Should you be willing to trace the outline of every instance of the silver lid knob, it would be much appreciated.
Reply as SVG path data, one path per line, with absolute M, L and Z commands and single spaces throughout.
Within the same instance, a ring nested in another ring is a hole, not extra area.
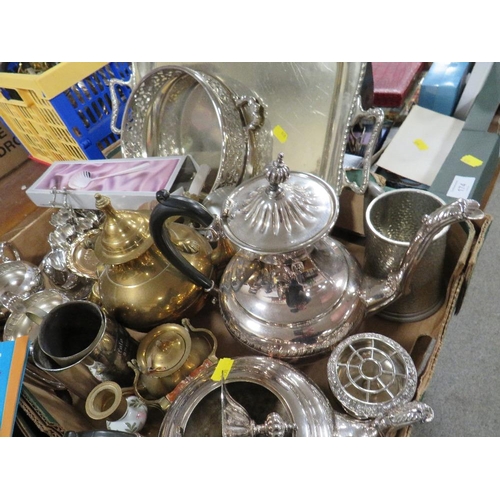
M 289 167 L 283 162 L 284 154 L 279 152 L 277 160 L 273 161 L 267 170 L 266 175 L 268 181 L 270 185 L 270 191 L 275 192 L 279 190 L 279 185 L 287 181 L 290 175 L 290 171 Z

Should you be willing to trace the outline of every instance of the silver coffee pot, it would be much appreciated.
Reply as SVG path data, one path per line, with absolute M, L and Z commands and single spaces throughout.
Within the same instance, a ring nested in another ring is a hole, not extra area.
M 157 193 L 158 205 L 153 209 L 150 219 L 150 231 L 157 246 L 167 259 L 199 287 L 199 293 L 212 293 L 218 296 L 222 316 L 230 334 L 250 348 L 266 355 L 288 361 L 310 358 L 329 352 L 343 339 L 355 331 L 365 317 L 392 303 L 404 293 L 415 267 L 435 235 L 446 226 L 465 219 L 481 219 L 484 215 L 476 201 L 460 199 L 440 208 L 425 218 L 408 249 L 398 270 L 382 280 L 364 275 L 357 260 L 344 245 L 330 236 L 338 215 L 339 205 L 337 194 L 326 182 L 312 174 L 290 171 L 280 154 L 264 174 L 247 180 L 231 192 L 223 205 L 220 221 L 213 217 L 220 226 L 223 234 L 238 250 L 224 269 L 219 284 L 188 264 L 172 242 L 164 222 L 172 216 L 184 216 L 204 225 L 212 218 L 202 205 L 191 200 L 170 196 L 165 190 Z

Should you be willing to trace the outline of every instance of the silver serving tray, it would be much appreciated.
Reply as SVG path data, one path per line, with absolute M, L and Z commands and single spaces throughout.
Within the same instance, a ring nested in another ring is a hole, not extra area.
M 360 92 L 366 70 L 366 63 L 348 62 L 156 62 L 149 66 L 133 62 L 137 80 L 144 78 L 150 70 L 170 65 L 184 66 L 202 71 L 219 79 L 237 95 L 242 96 L 249 93 L 257 97 L 264 106 L 266 129 L 271 135 L 271 146 L 261 153 L 260 164 L 254 168 L 254 174 L 259 172 L 281 152 L 292 170 L 314 173 L 328 182 L 338 193 L 347 185 L 355 191 L 365 192 L 366 186 L 350 186 L 343 169 L 344 154 L 350 128 L 357 119 L 365 114 L 360 105 Z M 207 106 L 200 100 L 204 97 L 200 94 L 198 113 Z M 381 127 L 382 119 L 378 114 L 376 127 Z M 214 135 L 220 134 L 220 130 L 213 130 Z M 190 102 L 194 109 L 197 103 Z M 185 154 L 191 154 L 187 147 Z M 371 156 L 370 147 L 367 153 Z

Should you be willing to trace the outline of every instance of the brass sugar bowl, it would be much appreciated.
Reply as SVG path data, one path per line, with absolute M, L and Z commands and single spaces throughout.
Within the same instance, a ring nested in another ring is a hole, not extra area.
M 100 233 L 95 242 L 94 252 L 100 263 L 98 271 L 96 298 L 107 313 L 125 327 L 141 332 L 147 332 L 159 324 L 176 320 L 197 312 L 202 308 L 205 298 L 199 292 L 199 287 L 194 284 L 172 265 L 157 248 L 149 232 L 149 220 L 146 211 L 115 210 L 109 198 L 98 193 L 95 195 L 96 207 L 104 213 L 104 220 Z M 186 225 L 168 221 L 168 231 L 182 254 L 194 267 L 204 274 L 211 275 L 213 270 L 211 258 L 212 248 L 208 240 Z
M 187 318 L 183 318 L 181 324 L 173 323 L 164 323 L 154 328 L 140 341 L 135 359 L 128 363 L 129 367 L 133 369 L 135 376 L 133 385 L 135 394 L 145 405 L 156 407 L 164 410 L 168 408 L 189 381 L 198 373 L 207 367 L 217 363 L 216 351 L 218 346 L 217 339 L 211 331 L 206 329 L 193 327 Z

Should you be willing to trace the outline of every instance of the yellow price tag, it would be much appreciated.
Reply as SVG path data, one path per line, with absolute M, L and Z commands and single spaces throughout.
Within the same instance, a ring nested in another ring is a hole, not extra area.
M 225 380 L 226 379 L 232 367 L 234 360 L 230 358 L 221 358 L 218 362 L 211 379 L 215 381 L 220 381 L 223 376 Z
M 414 142 L 418 149 L 422 151 L 428 149 L 428 145 L 421 139 L 416 139 Z
M 483 163 L 483 161 L 471 155 L 466 155 L 461 158 L 462 162 L 471 167 L 475 168 L 481 166 Z
M 274 136 L 282 143 L 285 143 L 287 140 L 288 135 L 284 129 L 280 126 L 278 125 L 274 127 L 273 132 Z

